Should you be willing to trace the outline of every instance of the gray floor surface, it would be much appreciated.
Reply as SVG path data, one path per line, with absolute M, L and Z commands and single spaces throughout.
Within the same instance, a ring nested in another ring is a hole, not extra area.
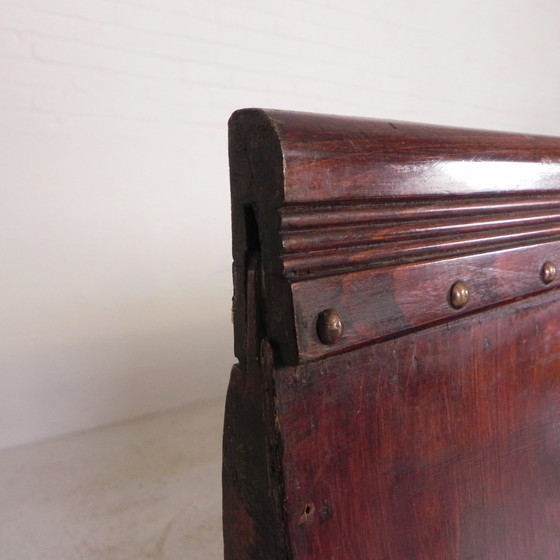
M 220 464 L 221 458 L 221 437 L 224 403 L 221 399 L 79 434 L 0 451 L 0 560 L 222 560 Z

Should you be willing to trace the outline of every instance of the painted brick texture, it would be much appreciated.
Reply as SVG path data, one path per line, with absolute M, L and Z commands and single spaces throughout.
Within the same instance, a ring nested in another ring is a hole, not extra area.
M 233 357 L 229 311 L 231 297 L 229 211 L 226 124 L 231 111 L 241 107 L 261 106 L 522 131 L 560 134 L 559 4 L 550 0 L 497 0 L 456 3 L 439 0 L 378 2 L 353 0 L 0 0 L 0 166 L 2 173 L 0 220 L 4 242 L 0 327 L 0 369 L 4 378 L 0 399 L 0 448 L 125 419 L 223 395 Z

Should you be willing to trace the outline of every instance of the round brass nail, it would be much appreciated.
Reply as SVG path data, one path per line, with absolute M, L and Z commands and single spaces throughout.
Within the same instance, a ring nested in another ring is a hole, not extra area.
M 466 285 L 463 281 L 458 281 L 453 284 L 450 293 L 450 302 L 452 306 L 456 309 L 460 309 L 464 307 L 467 303 L 469 299 L 469 291 Z
M 339 341 L 342 338 L 344 329 L 342 320 L 339 314 L 334 309 L 326 309 L 319 313 L 317 317 L 317 334 L 322 343 L 326 345 L 332 345 Z
M 547 284 L 551 283 L 556 277 L 556 267 L 552 262 L 548 261 L 544 263 L 541 269 L 541 278 L 544 283 Z

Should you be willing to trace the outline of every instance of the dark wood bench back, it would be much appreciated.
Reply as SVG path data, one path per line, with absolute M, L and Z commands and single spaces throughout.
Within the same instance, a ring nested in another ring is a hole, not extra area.
M 556 266 L 560 266 L 560 139 L 322 115 L 260 110 L 236 111 L 230 121 L 230 161 L 232 197 L 235 353 L 240 363 L 233 368 L 228 394 L 224 439 L 224 535 L 226 560 L 551 560 L 560 557 L 560 304 Z

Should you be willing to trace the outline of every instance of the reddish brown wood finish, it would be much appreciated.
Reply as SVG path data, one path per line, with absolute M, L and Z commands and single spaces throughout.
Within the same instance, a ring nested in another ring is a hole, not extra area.
M 230 156 L 234 250 L 234 326 L 238 366 L 234 366 L 227 401 L 224 440 L 224 535 L 226 560 L 556 560 L 560 554 L 560 296 L 550 263 L 560 266 L 560 139 L 276 111 L 246 110 L 234 114 L 230 122 Z M 324 345 L 317 333 L 317 317 L 328 308 L 344 329 Z M 468 301 L 461 308 L 450 292 L 459 280 L 468 288 Z
M 301 560 L 333 559 L 340 560 L 441 560 L 454 559 L 515 560 L 559 558 L 560 548 L 560 362 L 558 323 L 560 304 L 556 293 L 515 304 L 307 365 L 275 370 L 279 423 L 284 444 L 283 459 L 286 513 L 292 557 Z

